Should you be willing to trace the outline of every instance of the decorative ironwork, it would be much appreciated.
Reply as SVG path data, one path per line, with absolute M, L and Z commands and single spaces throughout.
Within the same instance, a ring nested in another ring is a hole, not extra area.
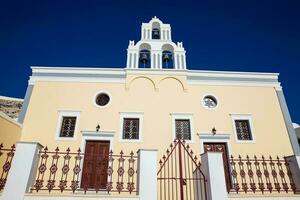
M 80 176 L 81 176 L 84 153 L 83 154 L 79 148 L 76 152 L 71 152 L 70 147 L 66 151 L 62 151 L 57 147 L 54 151 L 50 152 L 46 146 L 39 152 L 40 156 L 40 162 L 37 171 L 36 177 L 37 177 L 35 182 L 31 189 L 34 192 L 46 191 L 50 192 L 57 191 L 61 192 L 68 191 L 76 192 L 81 190 L 85 193 L 89 191 L 99 192 L 99 189 L 91 188 L 80 188 Z M 114 154 L 110 150 L 108 157 L 107 178 L 106 189 L 103 190 L 109 193 L 113 192 L 118 193 L 128 192 L 130 194 L 138 191 L 136 190 L 137 156 L 132 152 L 128 155 L 124 155 L 123 150 L 118 154 Z
M 205 200 L 207 199 L 206 188 L 206 183 L 207 181 L 203 173 L 200 168 L 201 165 L 197 157 L 190 148 L 190 146 L 185 144 L 185 140 L 176 139 L 173 144 L 170 144 L 170 147 L 162 157 L 162 158 L 159 162 L 160 167 L 158 173 L 158 198 L 161 200 L 171 199 L 174 200 L 187 200 L 200 199 Z
M 123 139 L 139 139 L 139 119 L 137 118 L 124 118 L 123 127 Z
M 176 119 L 175 122 L 176 133 L 176 137 L 179 138 L 186 140 L 190 140 L 191 138 L 190 121 L 189 119 Z
M 286 159 L 287 158 L 281 159 L 277 156 L 274 160 L 270 155 L 267 160 L 263 155 L 260 160 L 255 156 L 251 159 L 247 155 L 245 159 L 240 156 L 239 155 L 237 159 L 231 156 L 230 164 L 231 168 L 231 174 L 233 182 L 232 189 L 231 191 L 237 193 L 243 192 L 246 193 L 252 192 L 253 193 L 260 192 L 263 194 L 266 192 L 272 193 L 273 192 L 281 193 L 283 192 L 287 193 L 292 192 L 296 193 L 296 188 L 290 171 L 288 163 Z
M 15 145 L 13 145 L 9 148 L 4 148 L 3 144 L 1 142 L 0 147 L 0 163 L 2 167 L 2 170 L 0 170 L 1 175 L 0 176 L 0 190 L 1 192 L 4 188 L 6 183 L 7 177 L 11 167 L 12 160 L 14 156 L 15 150 Z
M 73 137 L 74 135 L 75 128 L 76 122 L 76 117 L 67 116 L 63 116 L 63 117 L 60 133 L 60 137 Z
M 238 140 L 252 140 L 252 135 L 250 127 L 249 120 L 235 120 L 236 131 L 237 133 Z

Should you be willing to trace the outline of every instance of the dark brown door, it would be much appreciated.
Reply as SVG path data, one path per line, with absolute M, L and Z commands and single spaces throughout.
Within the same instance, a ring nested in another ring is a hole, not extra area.
M 227 188 L 227 192 L 229 192 L 231 188 L 231 182 L 229 170 L 229 162 L 227 148 L 225 143 L 204 143 L 204 151 L 207 152 L 222 152 L 223 157 L 224 169 L 226 184 Z
M 97 190 L 106 188 L 107 178 L 108 157 L 109 153 L 109 142 L 105 141 L 87 141 L 86 143 L 84 160 L 82 176 L 81 185 L 82 188 L 88 189 L 88 188 Z

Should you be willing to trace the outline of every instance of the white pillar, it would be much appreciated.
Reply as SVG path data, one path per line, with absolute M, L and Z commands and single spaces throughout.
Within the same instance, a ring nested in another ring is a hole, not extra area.
M 39 157 L 38 156 L 39 150 L 43 147 L 39 143 L 27 142 L 17 142 L 16 149 L 11 168 L 9 172 L 6 184 L 3 192 L 2 199 L 5 200 L 23 200 L 26 192 L 28 191 L 34 180 L 38 164 Z
M 150 150 L 140 149 L 138 152 L 138 158 L 139 156 L 138 163 L 138 185 L 137 183 L 138 188 L 138 192 L 140 199 L 141 200 L 157 200 L 157 150 Z
M 157 67 L 158 69 L 162 69 L 162 53 L 158 53 L 157 56 L 157 60 L 158 66 Z
M 151 55 L 150 64 L 150 68 L 153 69 L 154 69 L 154 54 L 151 50 Z
M 286 157 L 287 163 L 288 161 L 290 172 L 291 170 L 292 177 L 296 187 L 296 193 L 300 193 L 300 156 L 293 156 L 295 155 Z
M 179 60 L 180 55 L 178 53 L 176 57 L 177 63 L 176 69 L 180 69 L 181 65 L 180 64 L 180 58 Z
M 183 67 L 182 67 L 185 71 L 186 67 L 186 56 L 187 55 L 183 54 Z
M 127 52 L 127 60 L 126 67 L 129 68 L 130 68 L 130 63 L 129 65 L 130 61 L 130 54 L 131 53 Z
M 226 184 L 224 170 L 223 163 L 222 152 L 208 152 L 206 153 L 201 155 L 201 164 L 202 171 L 204 174 L 207 180 L 207 186 L 206 191 L 207 189 L 208 200 L 228 200 L 228 196 L 226 188 Z
M 137 52 L 136 54 L 135 52 L 135 57 L 134 61 L 135 63 L 135 67 L 133 68 L 139 68 L 139 52 Z

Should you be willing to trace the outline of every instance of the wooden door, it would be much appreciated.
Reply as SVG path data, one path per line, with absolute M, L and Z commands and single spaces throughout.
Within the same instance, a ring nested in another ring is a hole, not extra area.
M 82 176 L 81 183 L 81 188 L 89 189 L 93 189 L 97 190 L 106 188 L 107 178 L 108 159 L 109 153 L 109 142 L 107 141 L 87 141 L 86 143 L 84 160 Z
M 207 152 L 222 152 L 223 158 L 224 169 L 225 177 L 226 182 L 227 192 L 229 192 L 231 188 L 231 183 L 229 167 L 229 161 L 228 154 L 227 150 L 226 143 L 204 143 L 204 151 Z

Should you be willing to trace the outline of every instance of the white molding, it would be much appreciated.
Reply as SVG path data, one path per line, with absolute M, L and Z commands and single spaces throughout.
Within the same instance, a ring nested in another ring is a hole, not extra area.
M 99 141 L 109 141 L 110 143 L 110 150 L 113 150 L 113 139 L 115 132 L 115 131 L 81 131 L 82 135 L 81 144 L 81 148 L 82 152 L 85 152 L 85 149 L 86 141 L 90 140 Z
M 177 138 L 176 137 L 176 133 L 175 120 L 177 119 L 181 120 L 180 119 L 184 120 L 187 119 L 190 121 L 191 140 L 185 140 L 187 144 L 188 143 L 192 143 L 196 142 L 194 140 L 194 134 L 195 134 L 194 130 L 193 113 L 170 113 L 171 117 L 172 134 L 173 139 Z
M 219 99 L 215 94 L 211 93 L 204 93 L 206 94 L 202 95 L 202 99 L 201 100 L 202 106 L 206 109 L 211 111 L 216 110 L 219 106 L 220 102 Z M 209 108 L 205 106 L 204 99 L 206 96 L 211 96 L 216 99 L 217 103 L 216 107 L 212 108 Z
M 119 128 L 119 141 L 122 142 L 135 143 L 139 143 L 143 141 L 143 129 L 144 113 L 142 112 L 119 112 L 120 117 Z M 138 118 L 139 120 L 139 139 L 123 139 L 123 128 L 124 118 Z
M 58 113 L 57 127 L 56 128 L 55 140 L 58 140 L 73 141 L 77 139 L 78 130 L 80 118 L 80 115 L 81 111 L 65 110 L 59 110 Z M 68 117 L 68 116 L 72 117 L 76 117 L 76 122 L 74 132 L 74 136 L 69 138 L 67 137 L 60 137 L 60 132 L 62 124 L 63 117 Z
M 29 85 L 33 85 L 37 82 L 41 81 L 54 82 L 74 82 L 91 83 L 125 83 L 125 78 L 98 78 L 80 77 L 60 77 L 50 76 L 52 77 L 46 76 L 31 76 L 28 82 Z
M 23 102 L 24 100 L 24 99 L 12 97 L 2 96 L 0 94 L 0 99 L 14 101 Z
M 94 96 L 93 101 L 94 106 L 98 107 L 99 108 L 105 108 L 109 106 L 111 104 L 112 100 L 112 95 L 108 92 L 104 90 L 99 90 L 101 91 L 96 92 Z M 99 95 L 102 94 L 107 94 L 109 97 L 109 101 L 106 105 L 102 106 L 101 106 L 96 103 L 96 99 L 98 95 Z
M 234 113 L 230 114 L 232 121 L 232 125 L 233 131 L 235 138 L 236 143 L 245 143 L 254 144 L 256 143 L 254 127 L 253 123 L 252 114 L 239 114 L 237 113 L 233 114 Z M 250 128 L 252 139 L 253 140 L 238 140 L 236 129 L 235 122 L 235 120 L 248 120 L 249 122 Z
M 155 69 L 143 69 L 139 68 L 135 69 L 113 68 L 94 68 L 72 67 L 31 67 L 33 74 L 30 78 L 29 83 L 31 85 L 38 81 L 46 81 L 69 82 L 84 82 L 107 83 L 125 83 L 127 75 L 155 75 L 178 76 L 185 76 L 188 84 L 195 85 L 216 85 L 251 86 L 273 87 L 276 89 L 280 89 L 280 82 L 278 82 L 279 73 L 268 73 L 246 72 L 218 71 L 197 70 Z

